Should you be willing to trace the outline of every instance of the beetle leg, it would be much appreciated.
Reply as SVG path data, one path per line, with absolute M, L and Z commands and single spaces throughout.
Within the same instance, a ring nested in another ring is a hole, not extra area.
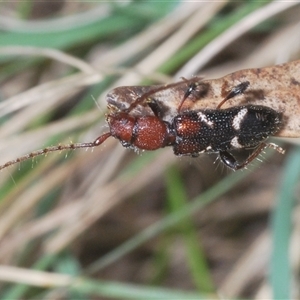
M 275 144 L 271 143 L 261 143 L 252 153 L 247 159 L 242 162 L 238 162 L 234 157 L 233 155 L 226 151 L 221 151 L 219 152 L 219 156 L 221 160 L 225 165 L 234 170 L 238 170 L 244 168 L 250 163 L 266 148 L 272 148 L 282 154 L 286 151 L 282 149 L 282 148 Z
M 148 99 L 147 100 L 147 104 L 150 108 L 155 116 L 159 118 L 162 118 L 162 111 L 160 107 L 155 99 L 150 98 Z
M 239 84 L 232 88 L 225 98 L 221 101 L 217 107 L 217 109 L 220 109 L 223 104 L 228 100 L 240 94 L 243 94 L 248 87 L 249 87 L 250 83 L 249 81 L 246 81 Z

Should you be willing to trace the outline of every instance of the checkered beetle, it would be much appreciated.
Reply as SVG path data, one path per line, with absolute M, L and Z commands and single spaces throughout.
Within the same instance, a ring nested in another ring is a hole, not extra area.
M 218 153 L 221 161 L 231 169 L 237 170 L 245 167 L 267 147 L 270 147 L 283 154 L 285 150 L 274 144 L 264 142 L 267 138 L 279 131 L 281 126 L 282 114 L 268 107 L 259 105 L 251 105 L 237 106 L 221 110 L 221 106 L 228 100 L 240 94 L 243 94 L 249 86 L 249 82 L 245 81 L 233 87 L 215 109 L 194 110 L 180 111 L 183 103 L 194 91 L 197 87 L 197 82 L 192 81 L 189 85 L 179 106 L 177 114 L 169 121 L 162 120 L 164 110 L 159 107 L 160 103 L 150 96 L 164 88 L 163 86 L 144 94 L 134 102 L 123 112 L 116 112 L 108 115 L 107 119 L 110 129 L 108 136 L 112 136 L 120 140 L 123 146 L 128 147 L 146 150 L 153 150 L 172 145 L 175 156 L 187 155 L 195 157 L 202 153 Z M 142 102 L 146 102 L 153 112 L 153 115 L 139 116 L 134 117 L 130 115 L 130 111 Z M 236 149 L 254 149 L 251 155 L 244 162 L 238 162 L 230 152 Z M 109 108 L 113 110 L 113 105 Z
M 111 93 L 107 95 L 109 112 L 106 117 L 109 128 L 109 132 L 102 134 L 94 142 L 86 143 L 74 143 L 49 147 L 31 153 L 14 160 L 8 162 L 0 167 L 1 169 L 33 157 L 51 152 L 71 149 L 95 147 L 101 145 L 108 137 L 113 137 L 119 140 L 124 147 L 143 150 L 154 150 L 168 146 L 173 147 L 174 154 L 178 156 L 186 155 L 195 157 L 202 153 L 218 153 L 221 161 L 231 169 L 237 170 L 245 167 L 267 147 L 271 147 L 280 153 L 284 153 L 283 149 L 274 144 L 264 142 L 267 138 L 280 130 L 282 123 L 282 114 L 266 106 L 258 105 L 251 105 L 235 106 L 224 109 L 220 109 L 226 101 L 244 93 L 248 88 L 250 83 L 246 81 L 240 83 L 229 90 L 218 106 L 214 109 L 182 110 L 183 105 L 187 98 L 195 92 L 199 93 L 199 85 L 201 92 L 205 93 L 205 87 L 201 86 L 201 82 L 194 79 L 188 80 L 184 79 L 185 89 L 184 95 L 177 109 L 177 113 L 171 117 L 155 98 L 155 93 L 176 87 L 176 83 L 164 86 L 159 86 L 146 91 L 126 108 L 119 109 L 120 103 L 114 100 Z M 253 149 L 249 157 L 240 162 L 232 155 L 231 151 L 236 150 Z M 131 112 L 140 105 L 145 106 L 151 113 L 140 112 L 140 115 Z M 121 92 L 123 88 L 118 88 Z

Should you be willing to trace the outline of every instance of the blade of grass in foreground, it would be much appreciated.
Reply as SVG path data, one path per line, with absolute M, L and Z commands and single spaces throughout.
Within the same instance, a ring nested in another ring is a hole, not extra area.
M 190 217 L 186 217 L 177 226 L 181 233 L 186 250 L 186 255 L 191 275 L 195 284 L 200 292 L 212 292 L 215 290 L 214 286 L 204 252 L 201 246 L 195 225 L 193 221 Z M 177 166 L 172 166 L 167 170 L 166 177 L 168 202 L 171 212 L 176 212 L 185 208 L 188 204 L 187 194 L 182 178 Z M 173 243 L 169 243 L 169 247 L 173 245 Z
M 122 34 L 124 37 L 124 28 L 126 28 L 126 32 L 135 32 L 137 28 L 142 28 L 167 14 L 171 10 L 174 8 L 174 3 L 157 3 L 155 6 L 151 5 L 151 1 L 142 3 L 134 2 L 132 4 L 120 6 L 115 6 L 115 9 L 106 17 L 97 19 L 92 22 L 87 24 L 82 24 L 79 28 L 75 23 L 73 28 L 67 28 L 61 31 L 52 30 L 49 25 L 49 31 L 45 32 L 14 32 L 12 31 L 0 32 L 0 46 L 27 45 L 60 49 L 65 49 L 68 47 L 80 46 L 93 41 L 100 42 L 101 39 L 109 38 Z M 150 13 L 142 15 L 142 11 L 148 11 Z M 149 9 L 151 6 L 152 10 Z
M 271 261 L 271 266 L 270 281 L 273 294 L 272 299 L 291 299 L 291 289 L 292 285 L 291 280 L 291 273 L 292 273 L 289 256 L 289 250 L 291 230 L 291 224 L 293 209 L 295 201 L 295 189 L 300 177 L 300 148 L 298 147 L 288 157 L 282 179 L 282 183 L 278 192 L 277 204 L 275 210 L 272 221 L 273 243 Z

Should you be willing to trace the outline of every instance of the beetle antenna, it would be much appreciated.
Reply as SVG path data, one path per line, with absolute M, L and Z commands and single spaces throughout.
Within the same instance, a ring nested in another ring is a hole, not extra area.
M 69 144 L 52 146 L 37 150 L 13 160 L 9 161 L 2 165 L 0 165 L 0 170 L 4 169 L 15 164 L 22 162 L 26 160 L 34 158 L 41 155 L 46 155 L 49 153 L 58 151 L 71 150 L 82 148 L 90 148 L 98 146 L 102 144 L 107 138 L 111 136 L 111 133 L 107 132 L 109 133 L 105 133 L 97 138 L 94 142 L 84 143 L 71 143 Z

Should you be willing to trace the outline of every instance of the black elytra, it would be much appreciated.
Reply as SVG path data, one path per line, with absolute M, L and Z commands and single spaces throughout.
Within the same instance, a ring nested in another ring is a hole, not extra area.
M 266 106 L 249 105 L 237 106 L 226 109 L 222 109 L 210 110 L 212 109 L 185 112 L 178 115 L 174 118 L 172 124 L 176 133 L 176 141 L 173 147 L 174 155 L 190 155 L 195 157 L 204 152 L 218 152 L 222 161 L 229 167 L 233 169 L 239 169 L 247 166 L 243 163 L 239 164 L 228 151 L 236 149 L 249 149 L 258 147 L 270 136 L 274 134 L 280 129 L 282 117 L 282 114 Z M 268 147 L 268 144 L 264 144 L 263 148 Z M 246 164 L 250 163 L 247 160 Z

